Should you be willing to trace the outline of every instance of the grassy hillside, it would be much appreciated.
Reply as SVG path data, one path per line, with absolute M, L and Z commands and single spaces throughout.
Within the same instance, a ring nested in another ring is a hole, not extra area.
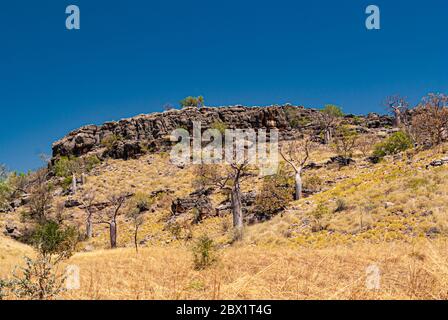
M 447 210 L 448 196 L 448 166 L 433 167 L 428 165 L 431 161 L 445 157 L 447 146 L 442 145 L 436 149 L 418 152 L 414 150 L 385 159 L 377 164 L 370 163 L 359 153 L 354 156 L 356 162 L 348 166 L 326 164 L 334 154 L 331 149 L 321 146 L 311 154 L 311 161 L 317 164 L 317 169 L 307 169 L 304 174 L 305 188 L 314 189 L 314 194 L 288 204 L 286 210 L 269 221 L 246 226 L 242 242 L 231 244 L 231 219 L 230 215 L 207 218 L 197 224 L 191 224 L 192 211 L 179 220 L 179 230 L 174 230 L 167 225 L 170 214 L 170 205 L 173 199 L 188 196 L 193 190 L 194 166 L 179 168 L 170 163 L 168 155 L 163 153 L 149 155 L 133 160 L 106 160 L 87 175 L 87 182 L 76 195 L 58 196 L 54 202 L 79 199 L 82 190 L 96 190 L 96 202 L 105 201 L 110 193 L 121 191 L 146 194 L 160 190 L 165 190 L 152 210 L 145 214 L 145 221 L 139 233 L 139 241 L 143 240 L 139 254 L 133 248 L 133 231 L 131 221 L 124 215 L 119 218 L 118 237 L 118 249 L 108 250 L 108 226 L 95 225 L 94 236 L 91 240 L 80 243 L 76 254 L 66 263 L 79 265 L 81 272 L 81 289 L 65 292 L 61 298 L 102 299 L 396 299 L 448 298 Z M 33 254 L 31 248 L 0 235 L 0 277 L 9 277 L 15 264 L 21 264 L 21 256 Z M 192 247 L 200 236 L 205 234 L 212 238 L 216 246 L 217 261 L 205 270 L 195 270 L 193 263 Z M 371 265 L 377 265 L 381 273 L 381 287 L 377 290 L 368 290 L 365 285 L 366 269 Z M 85 212 L 81 207 L 66 209 L 65 215 L 83 231 Z M 242 184 L 243 191 L 259 190 L 263 181 L 262 177 L 252 176 Z M 13 220 L 19 223 L 22 211 L 2 216 L 0 223 Z M 217 205 L 226 197 L 217 191 L 212 196 L 213 205 Z

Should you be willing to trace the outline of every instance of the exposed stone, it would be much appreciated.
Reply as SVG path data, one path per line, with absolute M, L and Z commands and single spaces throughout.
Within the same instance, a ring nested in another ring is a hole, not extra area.
M 173 130 L 180 128 L 186 128 L 191 134 L 194 121 L 201 122 L 202 131 L 210 128 L 214 122 L 223 122 L 230 129 L 268 129 L 275 128 L 279 130 L 279 140 L 290 140 L 302 135 L 304 131 L 309 131 L 317 137 L 320 129 L 316 114 L 320 111 L 297 106 L 280 106 L 258 107 L 228 106 L 230 107 L 221 107 L 185 108 L 181 110 L 171 110 L 160 113 L 154 113 L 112 122 L 107 122 L 102 125 L 88 125 L 73 131 L 63 138 L 53 144 L 53 161 L 59 157 L 72 155 L 79 156 L 92 152 L 97 154 L 102 150 L 104 156 L 123 159 L 135 158 L 142 153 L 142 143 L 146 144 L 149 150 L 162 149 L 171 145 L 169 138 Z M 367 117 L 346 117 L 344 121 L 351 123 L 361 120 L 361 125 L 375 128 L 392 124 L 392 117 L 371 114 Z M 115 134 L 120 139 L 113 144 L 110 150 L 105 150 L 101 142 L 107 137 Z M 291 127 L 290 111 L 292 107 L 298 119 L 308 119 L 310 121 L 294 123 L 294 128 Z
M 334 156 L 336 157 L 331 157 L 327 164 L 337 163 L 338 164 L 341 166 L 345 166 L 355 162 L 354 160 L 350 158 L 346 158 L 341 156 Z
M 64 202 L 64 206 L 67 208 L 77 207 L 81 205 L 81 204 L 78 200 L 74 199 L 68 199 Z
M 5 226 L 5 229 L 4 234 L 16 240 L 20 239 L 23 235 L 18 226 L 14 223 L 10 221 L 8 221 Z
M 178 198 L 173 201 L 171 205 L 172 218 L 176 218 L 178 216 L 191 211 L 191 210 L 196 209 L 194 220 L 193 222 L 197 223 L 206 217 L 214 216 L 215 212 L 209 197 L 213 189 L 207 189 L 191 193 L 188 197 L 182 198 Z
M 448 163 L 448 157 L 446 157 L 441 159 L 435 160 L 433 161 L 426 166 L 427 169 L 430 165 L 431 166 L 435 167 L 444 165 Z

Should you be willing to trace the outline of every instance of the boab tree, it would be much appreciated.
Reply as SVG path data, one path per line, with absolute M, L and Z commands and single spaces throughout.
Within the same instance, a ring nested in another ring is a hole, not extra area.
M 106 224 L 109 226 L 110 236 L 110 240 L 111 248 L 116 248 L 117 244 L 117 218 L 120 213 L 120 210 L 125 202 L 127 197 L 127 195 L 123 193 L 115 194 L 111 195 L 108 199 L 111 207 L 100 212 L 96 223 L 102 224 Z
M 90 190 L 85 190 L 81 196 L 81 202 L 86 213 L 86 233 L 85 235 L 87 239 L 91 238 L 93 235 L 93 212 L 94 202 L 96 197 L 96 193 L 94 189 Z
M 302 196 L 302 178 L 301 176 L 303 168 L 306 164 L 309 158 L 309 154 L 312 147 L 312 141 L 308 138 L 304 138 L 306 139 L 293 141 L 285 144 L 280 149 L 280 154 L 285 161 L 291 166 L 294 171 L 295 177 L 295 189 L 294 200 L 299 200 Z
M 241 183 L 246 177 L 250 176 L 250 168 L 248 159 L 240 162 L 236 161 L 227 165 L 223 168 L 215 164 L 202 164 L 198 165 L 197 171 L 202 174 L 196 178 L 196 184 L 203 189 L 206 186 L 212 186 L 217 187 L 222 190 L 227 191 L 230 195 L 231 207 L 233 219 L 233 225 L 235 233 L 234 240 L 241 240 L 243 232 L 243 219 L 244 221 L 242 206 L 242 200 Z
M 339 118 L 343 116 L 343 113 L 341 108 L 335 105 L 327 104 L 318 114 L 318 119 L 322 130 L 324 135 L 324 144 L 328 144 L 331 142 L 334 129 L 337 123 Z
M 406 113 L 409 107 L 409 104 L 405 97 L 403 97 L 399 95 L 392 95 L 394 96 L 390 96 L 385 99 L 384 104 L 388 111 L 392 113 L 394 115 L 395 125 L 395 126 L 400 127 L 403 125 L 403 120 L 406 120 Z
M 412 118 L 412 130 L 413 136 L 417 143 L 422 144 L 429 144 L 433 146 L 440 144 L 443 140 L 447 138 L 448 116 L 448 96 L 444 94 L 430 94 L 423 98 L 421 103 L 414 109 L 414 114 Z

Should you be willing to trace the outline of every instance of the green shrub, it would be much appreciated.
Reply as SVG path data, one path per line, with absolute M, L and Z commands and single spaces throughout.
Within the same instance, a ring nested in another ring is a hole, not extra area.
M 304 183 L 303 181 L 304 188 L 313 192 L 318 192 L 321 190 L 322 186 L 324 183 L 322 179 L 317 175 L 311 175 L 309 176 L 305 176 L 304 179 Z
M 109 150 L 118 142 L 122 140 L 122 137 L 119 136 L 115 134 L 114 134 L 104 137 L 101 141 L 101 145 L 105 147 L 108 151 Z
M 67 177 L 72 176 L 72 174 L 80 172 L 83 166 L 82 161 L 80 158 L 74 157 L 69 157 L 63 156 L 57 161 L 56 162 L 54 166 L 54 170 L 55 174 L 59 177 Z
M 78 237 L 76 228 L 72 227 L 65 227 L 54 221 L 49 220 L 39 225 L 34 232 L 32 238 L 32 244 L 39 252 L 43 256 L 57 255 L 64 258 L 70 257 L 75 247 Z
M 322 218 L 326 215 L 330 213 L 330 211 L 323 203 L 319 203 L 315 209 L 311 212 L 311 214 L 316 220 L 320 220 Z
M 341 198 L 338 198 L 336 201 L 336 207 L 334 211 L 337 212 L 341 212 L 347 210 L 348 208 L 347 204 L 345 200 Z
M 224 122 L 220 121 L 214 121 L 216 122 L 212 123 L 210 128 L 213 129 L 217 130 L 222 134 L 224 134 L 226 129 L 227 129 L 227 125 Z
M 275 175 L 265 177 L 260 192 L 258 192 L 255 201 L 255 210 L 257 214 L 271 216 L 277 213 L 282 210 L 293 200 L 291 191 L 289 187 L 288 181 L 288 177 L 281 172 Z
M 204 98 L 201 96 L 195 97 L 189 96 L 180 101 L 180 104 L 182 108 L 191 107 L 201 108 L 204 104 Z
M 405 133 L 401 131 L 398 131 L 383 141 L 375 145 L 373 155 L 375 157 L 382 158 L 388 155 L 393 155 L 401 152 L 413 147 L 412 139 Z
M 216 261 L 216 248 L 213 240 L 206 235 L 203 235 L 198 239 L 193 247 L 192 252 L 193 250 L 194 265 L 195 269 L 200 270 L 204 269 L 209 266 Z
M 87 157 L 86 157 L 84 161 L 85 169 L 86 167 L 87 172 L 89 172 L 95 167 L 102 162 L 100 160 L 96 155 L 92 155 Z

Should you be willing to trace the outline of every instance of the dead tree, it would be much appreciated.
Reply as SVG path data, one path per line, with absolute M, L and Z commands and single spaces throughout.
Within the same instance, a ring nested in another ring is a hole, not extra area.
M 409 107 L 409 104 L 405 97 L 401 97 L 400 95 L 394 95 L 386 98 L 384 102 L 385 107 L 394 115 L 395 125 L 395 126 L 400 128 L 403 124 L 403 120 L 406 120 L 406 114 Z
M 130 201 L 127 210 L 127 215 L 132 221 L 134 228 L 134 244 L 137 254 L 138 252 L 138 233 L 140 228 L 143 224 L 145 220 L 144 213 L 149 210 L 159 196 L 158 194 L 152 194 L 148 196 L 143 194 L 136 194 Z
M 98 221 L 96 223 L 102 224 L 106 224 L 109 226 L 110 236 L 110 240 L 111 248 L 116 248 L 117 244 L 117 218 L 124 203 L 126 199 L 126 194 L 115 194 L 109 197 L 110 208 L 102 211 L 99 215 Z
M 280 148 L 280 154 L 285 161 L 291 166 L 294 171 L 295 177 L 295 189 L 294 200 L 299 200 L 302 196 L 302 180 L 301 176 L 303 168 L 309 158 L 309 154 L 311 147 L 311 142 L 308 138 L 303 140 L 297 140 L 289 143 Z

